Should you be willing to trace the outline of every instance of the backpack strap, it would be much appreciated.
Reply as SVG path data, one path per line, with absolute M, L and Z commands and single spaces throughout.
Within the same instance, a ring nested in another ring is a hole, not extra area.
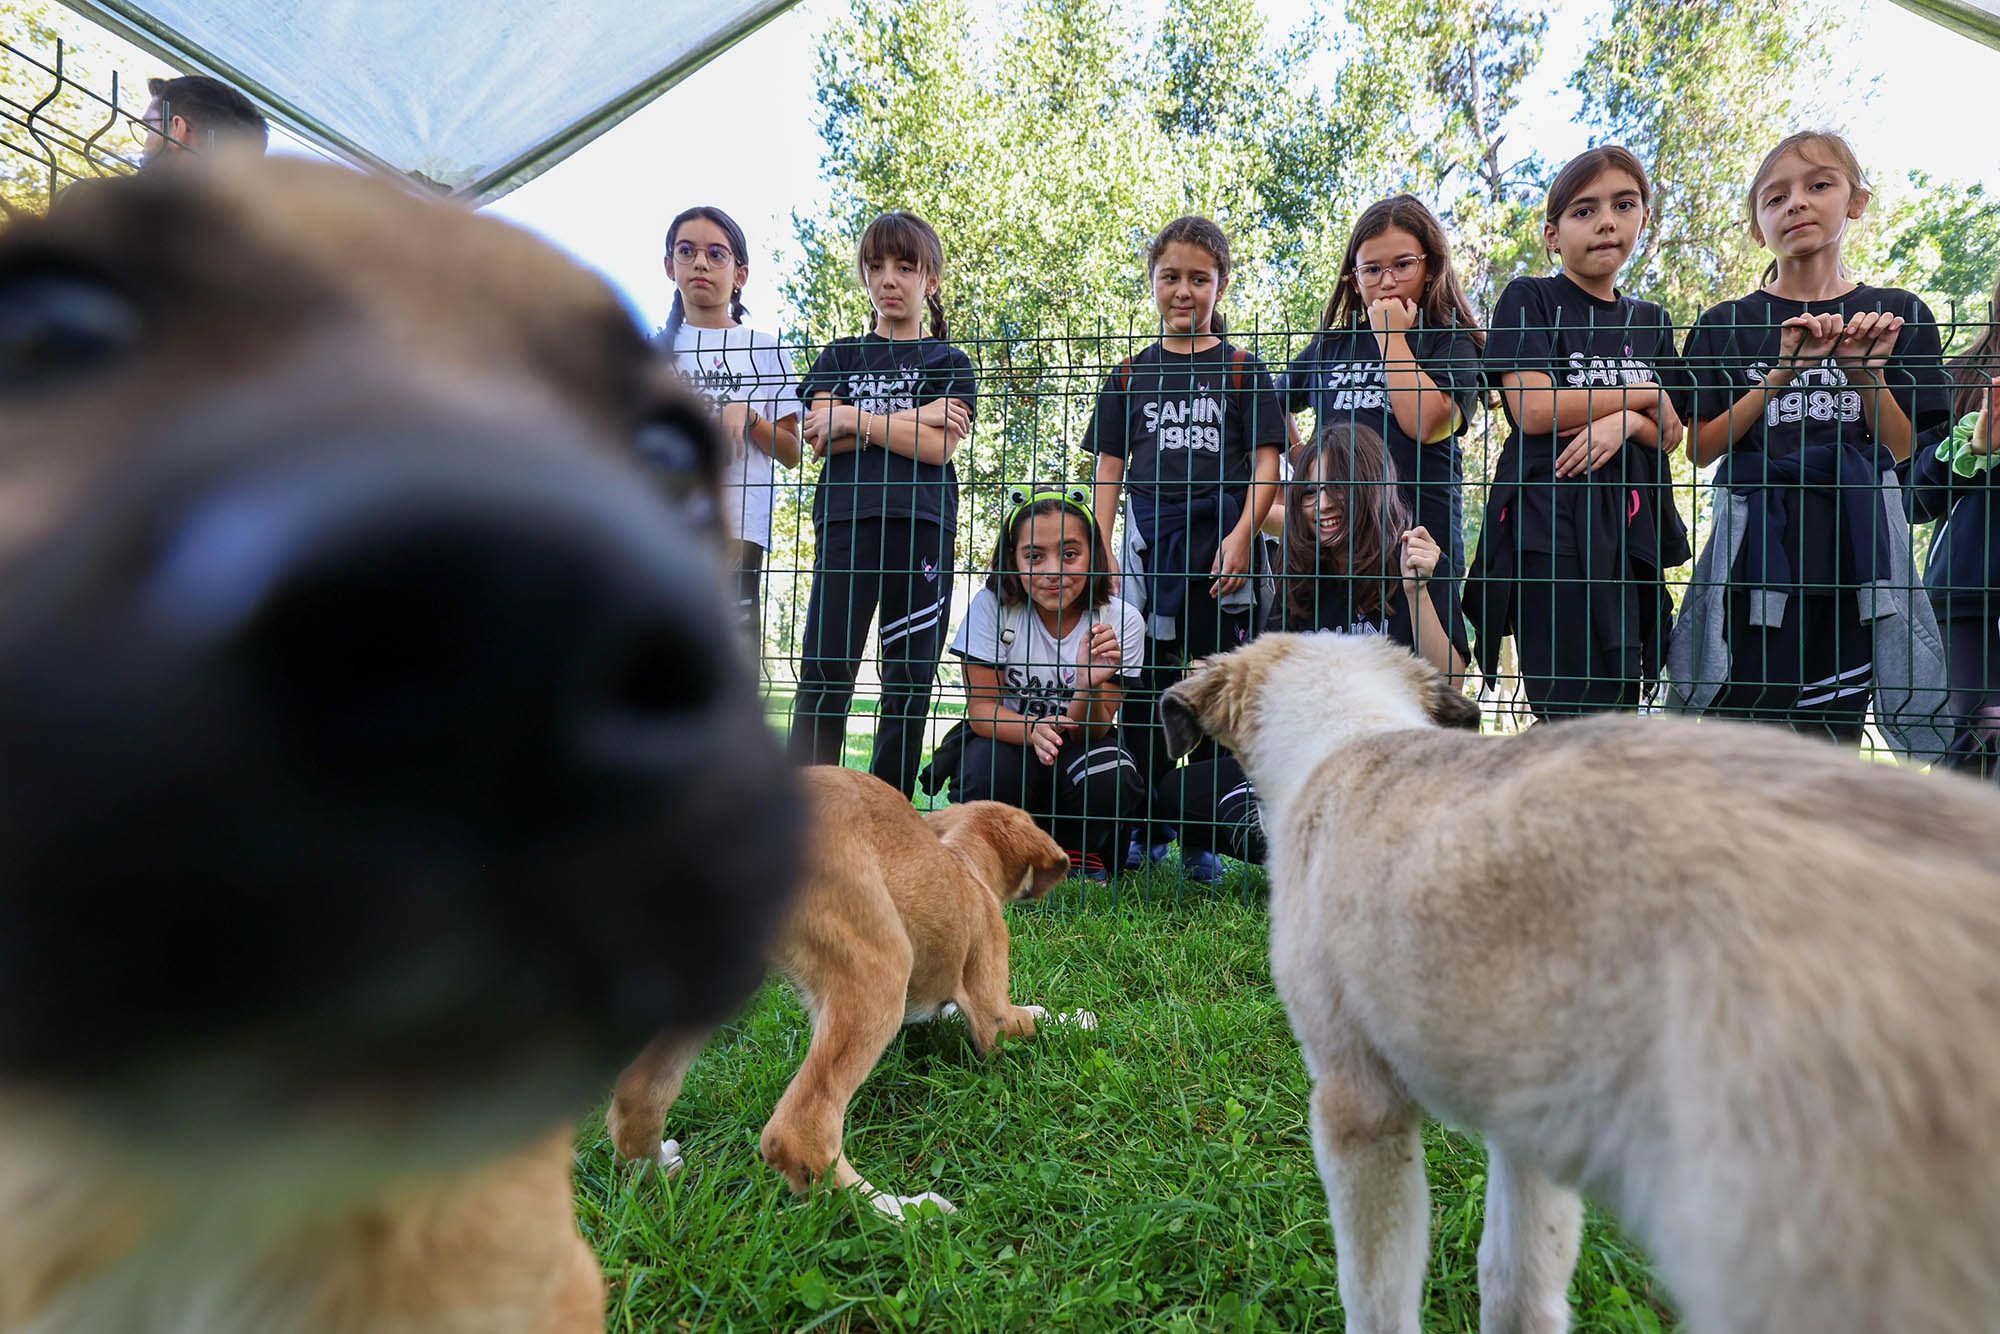
M 1231 366 L 1229 381 L 1230 390 L 1233 394 L 1241 390 L 1245 369 L 1250 359 L 1250 355 L 1246 350 L 1232 345 L 1230 358 Z

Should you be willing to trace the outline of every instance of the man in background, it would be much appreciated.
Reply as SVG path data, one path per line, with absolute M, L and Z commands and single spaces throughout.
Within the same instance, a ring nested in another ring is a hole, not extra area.
M 215 79 L 197 74 L 170 79 L 153 78 L 147 83 L 152 97 L 142 119 L 144 128 L 142 169 L 153 169 L 187 157 L 205 155 L 226 144 L 255 145 L 256 151 L 263 152 L 269 139 L 266 119 L 242 93 Z

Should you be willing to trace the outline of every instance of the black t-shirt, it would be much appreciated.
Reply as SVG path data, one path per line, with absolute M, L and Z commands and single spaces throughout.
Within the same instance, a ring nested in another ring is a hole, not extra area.
M 1484 360 L 1487 382 L 1498 390 L 1506 373 L 1537 372 L 1551 376 L 1554 389 L 1599 389 L 1614 403 L 1624 385 L 1654 381 L 1674 394 L 1685 389 L 1684 372 L 1675 350 L 1671 319 L 1662 306 L 1621 295 L 1609 301 L 1595 298 L 1561 273 L 1548 278 L 1520 277 L 1505 288 L 1494 314 Z M 1526 435 L 1508 408 L 1510 431 L 1495 469 L 1495 483 L 1516 485 L 1514 544 L 1517 550 L 1569 555 L 1582 554 L 1592 488 L 1616 486 L 1635 496 L 1627 539 L 1633 558 L 1658 566 L 1658 525 L 1671 512 L 1670 475 L 1661 452 L 1649 445 L 1626 445 L 1609 463 L 1583 476 L 1557 479 L 1554 464 L 1569 441 L 1551 432 Z
M 1462 466 L 1457 437 L 1467 430 L 1478 393 L 1481 353 L 1471 334 L 1461 329 L 1417 327 L 1407 336 L 1416 365 L 1453 399 L 1459 414 L 1450 437 L 1424 445 L 1402 430 L 1389 404 L 1386 362 L 1375 333 L 1363 324 L 1358 328 L 1325 330 L 1315 336 L 1277 379 L 1277 388 L 1289 413 L 1312 408 L 1317 427 L 1336 421 L 1368 426 L 1383 437 L 1394 465 L 1402 496 L 1415 518 L 1443 548 L 1446 565 L 1440 575 L 1462 574 L 1462 520 L 1459 506 Z
M 963 351 L 938 339 L 891 340 L 873 333 L 837 340 L 826 347 L 800 381 L 799 397 L 808 406 L 823 394 L 867 412 L 884 415 L 920 407 L 939 398 L 956 398 L 974 407 L 977 388 L 971 361 Z M 957 519 L 957 477 L 952 463 L 928 464 L 889 450 L 873 437 L 867 447 L 829 456 L 821 468 L 814 496 L 814 524 L 869 518 L 917 518 L 952 527 Z
M 1414 647 L 1414 631 L 1399 575 L 1385 574 L 1377 576 L 1323 575 L 1312 580 L 1311 615 L 1295 625 L 1288 596 L 1281 611 L 1280 628 L 1289 631 L 1332 631 L 1355 634 L 1383 634 L 1405 647 Z M 1372 612 L 1361 609 L 1365 583 L 1375 587 L 1364 590 L 1379 603 Z
M 1783 322 L 1799 314 L 1890 312 L 1907 321 L 1884 370 L 1884 382 L 1919 436 L 1942 426 L 1949 419 L 1951 379 L 1943 367 L 1938 327 L 1926 304 L 1908 291 L 1863 285 L 1831 301 L 1799 302 L 1759 291 L 1704 311 L 1687 337 L 1683 357 L 1689 378 L 1684 414 L 1692 431 L 1696 422 L 1724 415 L 1733 403 L 1758 385 L 1779 356 Z M 1848 387 L 1848 375 L 1832 356 L 1796 375 L 1784 392 L 1767 401 L 1762 418 L 1735 442 L 1735 450 L 1760 450 L 1779 458 L 1810 446 L 1853 445 L 1868 451 L 1875 443 L 1867 425 L 1859 391 Z M 1807 586 L 1829 587 L 1837 581 L 1838 499 L 1822 487 L 1787 496 L 1787 534 L 1794 574 Z
M 1287 439 L 1286 416 L 1267 368 L 1259 358 L 1222 341 L 1209 349 L 1191 354 L 1167 352 L 1157 341 L 1128 359 L 1108 376 L 1098 395 L 1083 443 L 1087 451 L 1126 459 L 1125 484 L 1130 495 L 1141 496 L 1157 506 L 1176 506 L 1213 495 L 1218 487 L 1247 486 L 1253 476 L 1255 449 L 1264 446 L 1283 447 Z

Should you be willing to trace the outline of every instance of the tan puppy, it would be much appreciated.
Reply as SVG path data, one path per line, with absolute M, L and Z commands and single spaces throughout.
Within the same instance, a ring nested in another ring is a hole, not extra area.
M 526 233 L 342 169 L 276 158 L 76 187 L 51 213 L 0 232 L 0 877 L 0 1331 L 310 1334 L 380 1331 L 575 1334 L 603 1329 L 603 1282 L 574 1222 L 570 1178 L 574 1116 L 661 1024 L 706 1032 L 756 986 L 799 841 L 789 779 L 740 660 L 711 550 L 718 453 L 607 286 Z
M 1272 970 L 1314 1081 L 1311 1133 L 1335 1232 L 1340 1296 L 1355 1334 L 1418 1331 L 1430 1220 L 1419 1131 L 1423 1110 L 1485 1134 L 1490 1168 L 1480 1267 L 1483 1330 L 1562 1331 L 1581 1224 L 1579 1190 L 1603 1202 L 1652 1253 L 1691 1330 L 1952 1333 L 2000 1328 L 2000 794 L 1954 777 L 1899 772 L 1770 728 L 1623 717 L 1561 723 L 1501 741 L 1437 729 L 1470 706 L 1413 656 L 1382 638 L 1272 635 L 1206 665 L 1162 698 L 1169 738 L 1183 750 L 1204 731 L 1235 751 L 1258 791 L 1271 852 Z
M 1025 812 L 997 802 L 965 803 L 922 816 L 891 786 L 867 774 L 828 765 L 802 771 L 812 815 L 805 884 L 777 941 L 772 960 L 798 992 L 813 1017 L 812 1047 L 761 1135 L 761 1156 L 801 1193 L 828 1175 L 836 1187 L 857 1187 L 891 1218 L 920 1201 L 954 1207 L 935 1193 L 901 1197 L 882 1193 L 851 1167 L 842 1147 L 846 1107 L 898 1028 L 956 1007 L 981 1055 L 1002 1035 L 1032 1037 L 1045 1010 L 1009 1001 L 1009 936 L 1002 909 L 1016 900 L 1039 898 L 1068 875 L 1068 856 Z M 701 1045 L 666 1035 L 649 1046 L 621 1076 L 606 1119 L 614 1144 L 623 1158 L 679 1167 L 678 1143 L 661 1140 L 665 1118 Z M 1094 1028 L 1095 1017 L 1080 1011 L 1059 1019 Z

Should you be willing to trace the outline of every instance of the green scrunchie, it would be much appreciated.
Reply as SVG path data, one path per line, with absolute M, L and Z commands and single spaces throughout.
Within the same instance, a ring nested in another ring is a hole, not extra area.
M 1971 445 L 1978 414 L 1968 413 L 1957 424 L 1950 435 L 1935 447 L 1935 456 L 1938 461 L 1949 464 L 1953 472 L 1962 477 L 1971 478 L 1983 471 L 2000 465 L 2000 453 L 1975 453 Z

